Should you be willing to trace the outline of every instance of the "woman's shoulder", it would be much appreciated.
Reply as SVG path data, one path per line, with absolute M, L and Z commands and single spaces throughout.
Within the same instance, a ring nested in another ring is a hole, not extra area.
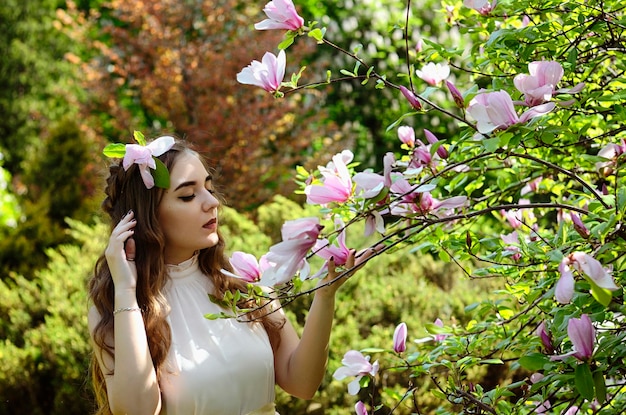
M 95 306 L 96 305 L 93 305 L 89 308 L 87 318 L 89 332 L 92 333 L 102 318 L 101 314 L 99 312 Z

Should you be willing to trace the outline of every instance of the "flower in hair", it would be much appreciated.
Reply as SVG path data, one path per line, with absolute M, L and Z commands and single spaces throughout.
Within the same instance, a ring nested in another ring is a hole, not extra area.
M 135 130 L 134 137 L 138 144 L 111 144 L 106 146 L 103 152 L 107 157 L 116 158 L 123 158 L 122 164 L 124 169 L 128 170 L 132 164 L 137 164 L 143 181 L 146 187 L 150 189 L 155 186 L 163 188 L 169 188 L 169 173 L 166 166 L 160 160 L 156 158 L 172 148 L 175 142 L 174 138 L 170 136 L 163 136 L 158 138 L 146 145 L 145 138 L 141 132 Z

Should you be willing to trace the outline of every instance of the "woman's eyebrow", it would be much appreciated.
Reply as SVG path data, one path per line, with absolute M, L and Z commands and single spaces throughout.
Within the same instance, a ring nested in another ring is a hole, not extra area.
M 175 191 L 176 191 L 184 187 L 197 185 L 196 184 L 196 181 L 185 181 L 178 185 L 174 190 Z M 208 182 L 212 181 L 212 177 L 209 173 L 205 179 L 205 183 Z

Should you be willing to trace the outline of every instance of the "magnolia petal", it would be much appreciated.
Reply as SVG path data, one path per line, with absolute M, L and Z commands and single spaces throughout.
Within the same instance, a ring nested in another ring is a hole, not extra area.
M 562 262 L 558 269 L 561 271 L 561 276 L 558 281 L 555 288 L 555 296 L 557 301 L 562 304 L 568 304 L 573 297 L 574 293 L 574 286 L 575 284 L 572 272 L 568 269 L 570 268 Z
M 595 339 L 595 330 L 589 317 L 587 314 L 582 314 L 580 319 L 572 318 L 569 321 L 567 330 L 575 352 L 577 352 L 575 356 L 581 360 L 589 359 L 593 354 Z
M 148 167 L 146 164 L 142 164 L 139 166 L 141 177 L 147 189 L 151 189 L 154 185 L 154 179 L 151 173 L 149 172 Z
M 363 376 L 358 376 L 352 381 L 348 384 L 348 393 L 353 396 L 358 394 L 358 393 L 360 389 L 360 380 Z
M 355 411 L 357 415 L 368 415 L 367 410 L 365 405 L 362 401 L 358 401 L 355 405 Z
M 444 200 L 438 201 L 434 204 L 433 209 L 448 208 L 456 208 L 461 207 L 465 205 L 468 199 L 466 196 L 456 196 Z
M 535 117 L 544 115 L 550 112 L 554 109 L 556 104 L 554 102 L 550 102 L 544 104 L 535 106 L 529 109 L 521 115 L 519 121 L 522 122 L 526 122 Z
M 153 156 L 157 157 L 161 155 L 172 148 L 175 143 L 175 139 L 170 136 L 161 136 L 148 144 L 146 147 L 148 148 Z
M 401 353 L 406 351 L 407 327 L 406 323 L 402 322 L 395 329 L 393 336 L 393 348 L 396 353 Z
M 571 255 L 573 262 L 573 266 L 580 271 L 581 271 L 592 279 L 599 287 L 611 290 L 615 290 L 619 288 L 614 282 L 611 273 L 606 270 L 598 260 L 585 253 L 580 252 L 576 252 Z

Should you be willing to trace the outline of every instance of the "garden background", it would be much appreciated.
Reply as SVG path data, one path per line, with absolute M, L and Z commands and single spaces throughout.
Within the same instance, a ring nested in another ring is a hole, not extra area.
M 512 194 L 541 176 L 544 192 L 532 201 L 546 204 L 554 194 L 579 209 L 589 209 L 597 226 L 583 239 L 566 238 L 555 206 L 538 214 L 541 230 L 554 225 L 564 246 L 605 256 L 617 283 L 623 280 L 623 235 L 619 232 L 625 200 L 617 189 L 612 205 L 604 200 L 588 207 L 583 198 L 598 198 L 602 186 L 619 189 L 619 164 L 608 175 L 594 170 L 600 148 L 624 138 L 625 19 L 620 2 L 504 2 L 483 13 L 455 1 L 339 0 L 295 1 L 299 14 L 325 28 L 325 35 L 348 54 L 304 36 L 288 47 L 288 75 L 306 66 L 303 76 L 320 87 L 285 89 L 286 98 L 274 98 L 263 90 L 239 84 L 235 76 L 252 60 L 277 49 L 285 34 L 281 31 L 254 31 L 253 24 L 263 19 L 264 1 L 5 0 L 0 7 L 0 192 L 0 414 L 87 414 L 94 409 L 89 376 L 86 281 L 108 238 L 108 226 L 98 210 L 108 166 L 101 149 L 111 142 L 130 142 L 134 129 L 150 137 L 170 133 L 193 141 L 215 167 L 227 202 L 220 225 L 232 252 L 239 250 L 259 256 L 280 240 L 283 221 L 320 214 L 319 206 L 307 204 L 295 172 L 312 172 L 344 148 L 353 151 L 358 170 L 382 171 L 384 154 L 407 155 L 407 144 L 398 139 L 397 126 L 401 123 L 432 131 L 451 152 L 469 142 L 464 107 L 479 88 L 504 88 L 534 60 L 560 58 L 566 66 L 568 86 L 584 80 L 588 88 L 570 113 L 554 111 L 552 124 L 511 131 L 484 140 L 480 154 L 500 154 L 495 164 L 478 166 L 468 181 L 446 177 L 450 195 L 462 188 L 480 210 L 499 203 L 518 208 Z M 327 374 L 319 393 L 310 401 L 295 400 L 279 392 L 277 402 L 280 414 L 351 414 L 357 399 L 347 393 L 346 382 L 331 377 L 350 348 L 380 354 L 392 348 L 395 326 L 407 322 L 411 357 L 387 366 L 357 398 L 380 405 L 377 413 L 520 413 L 539 413 L 541 402 L 564 403 L 554 414 L 587 403 L 585 413 L 619 414 L 625 408 L 623 291 L 619 289 L 595 304 L 593 295 L 577 298 L 564 316 L 545 303 L 558 273 L 556 252 L 535 247 L 531 239 L 517 250 L 536 260 L 516 265 L 498 237 L 509 232 L 506 215 L 493 211 L 459 231 L 429 223 L 441 244 L 413 238 L 374 258 L 340 290 Z M 426 368 L 418 339 L 433 340 L 435 319 L 464 332 L 480 324 L 504 326 L 520 315 L 530 317 L 529 302 L 560 323 L 560 342 L 564 342 L 568 317 L 592 310 L 595 321 L 611 323 L 603 337 L 613 345 L 589 364 L 596 380 L 592 387 L 579 385 L 567 367 L 548 364 L 539 358 L 521 365 L 518 357 L 542 350 L 540 338 L 531 334 L 541 319 L 523 317 L 515 334 L 489 336 L 486 328 L 443 357 L 443 352 Z M 415 70 L 432 61 L 450 63 L 453 72 L 448 79 L 467 90 L 459 105 L 444 86 L 429 86 L 415 76 Z M 537 158 L 536 149 L 551 163 L 518 168 L 504 150 L 528 138 L 525 155 Z M 377 80 L 413 87 L 424 99 L 418 111 L 399 91 L 380 82 L 365 82 L 372 73 L 385 75 Z M 350 245 L 360 249 L 376 242 L 358 222 L 347 233 Z M 292 319 L 302 325 L 311 297 L 299 296 L 285 308 Z M 531 386 L 530 375 L 547 367 L 563 376 L 550 385 Z M 455 358 L 461 348 L 482 357 L 474 362 Z M 353 60 L 356 54 L 376 71 L 367 73 Z M 465 148 L 467 159 L 480 160 L 476 147 Z M 483 274 L 467 272 L 470 267 L 487 269 L 486 263 L 495 266 Z M 538 276 L 521 289 L 518 277 Z M 562 176 L 584 178 L 573 188 Z M 474 346 L 486 339 L 491 356 Z M 524 31 L 524 15 L 538 31 Z M 466 255 L 455 254 L 452 248 L 466 245 Z M 578 291 L 590 290 L 585 280 L 577 282 Z M 551 25 L 557 17 L 574 19 Z

